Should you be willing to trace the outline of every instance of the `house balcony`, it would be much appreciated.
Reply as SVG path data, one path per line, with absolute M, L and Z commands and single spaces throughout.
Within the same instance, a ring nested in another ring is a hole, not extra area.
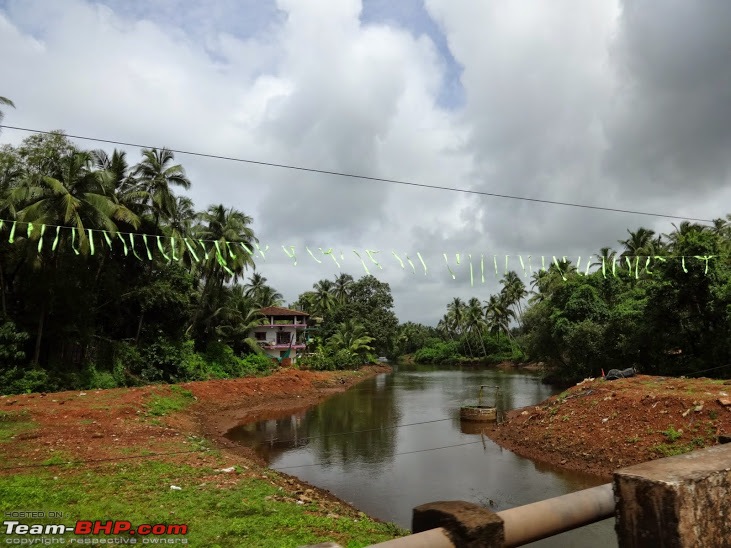
M 290 345 L 289 343 L 283 344 L 278 344 L 272 343 L 265 341 L 258 341 L 260 347 L 265 350 L 286 350 L 290 348 L 294 350 L 300 350 L 306 348 L 306 345 L 303 343 L 297 343 Z
M 307 323 L 266 323 L 264 324 L 260 324 L 258 327 L 276 328 L 281 327 L 294 327 L 298 329 L 304 329 L 307 327 Z

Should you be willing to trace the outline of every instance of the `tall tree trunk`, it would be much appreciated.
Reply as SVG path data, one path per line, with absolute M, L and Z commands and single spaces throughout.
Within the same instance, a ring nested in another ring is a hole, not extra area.
M 33 359 L 32 364 L 36 366 L 39 365 L 42 338 L 43 332 L 46 313 L 46 309 L 47 305 L 45 300 L 41 306 L 41 311 L 39 315 L 38 325 Z

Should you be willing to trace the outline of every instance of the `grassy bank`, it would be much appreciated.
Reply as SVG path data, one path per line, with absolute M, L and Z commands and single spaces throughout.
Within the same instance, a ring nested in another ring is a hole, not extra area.
M 242 411 L 266 405 L 268 410 L 286 409 L 293 399 L 310 404 L 378 373 L 377 369 L 355 372 L 321 372 L 283 371 L 268 377 L 189 383 L 184 386 L 150 386 L 137 388 L 0 397 L 0 509 L 1 513 L 24 511 L 61 512 L 64 517 L 17 519 L 22 523 L 61 523 L 70 527 L 78 520 L 129 520 L 133 527 L 142 524 L 187 524 L 188 534 L 166 537 L 179 544 L 213 547 L 294 547 L 332 540 L 344 546 L 364 546 L 408 533 L 390 524 L 378 522 L 339 500 L 292 477 L 268 469 L 243 448 L 227 447 L 217 437 L 203 438 L 203 422 L 231 405 Z M 122 539 L 144 541 L 125 532 Z

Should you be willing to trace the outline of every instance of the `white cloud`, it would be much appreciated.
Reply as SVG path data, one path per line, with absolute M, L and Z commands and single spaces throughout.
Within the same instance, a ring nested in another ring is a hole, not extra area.
M 169 0 L 155 2 L 64 0 L 55 2 L 10 0 L 0 10 L 0 48 L 3 52 L 3 95 L 15 100 L 18 109 L 7 112 L 6 123 L 243 158 L 498 193 L 706 217 L 722 215 L 728 183 L 720 178 L 707 195 L 693 199 L 678 182 L 672 188 L 642 179 L 649 152 L 620 145 L 663 136 L 662 111 L 647 106 L 654 89 L 649 57 L 687 84 L 674 83 L 681 104 L 720 105 L 724 94 L 708 92 L 719 79 L 703 77 L 724 67 L 697 61 L 713 51 L 712 40 L 695 40 L 693 80 L 674 64 L 674 56 L 647 57 L 674 39 L 659 26 L 648 42 L 636 38 L 647 16 L 643 8 L 623 15 L 617 3 L 562 0 L 548 4 L 522 0 L 476 3 L 465 0 L 426 0 L 426 8 L 444 34 L 451 54 L 462 67 L 461 82 L 445 82 L 445 76 L 459 74 L 421 28 L 409 28 L 403 13 L 391 19 L 381 3 L 364 25 L 359 1 L 200 2 Z M 303 248 L 333 248 L 347 254 L 343 269 L 355 275 L 365 272 L 352 250 L 378 249 L 383 271 L 369 263 L 370 270 L 392 285 L 399 315 L 404 320 L 436 321 L 451 296 L 486 296 L 495 286 L 494 274 L 472 288 L 464 261 L 452 281 L 441 254 L 482 254 L 585 255 L 624 236 L 625 229 L 643 224 L 669 230 L 668 221 L 491 198 L 179 155 L 193 181 L 191 194 L 199 208 L 222 201 L 255 217 L 254 230 L 272 247 L 260 269 L 290 302 L 317 280 L 338 272 L 329 257 L 318 265 Z M 728 166 L 719 154 L 693 155 L 685 139 L 657 148 L 674 160 L 687 181 L 700 170 L 698 158 L 708 159 L 702 173 L 723 173 Z M 724 143 L 729 129 L 703 126 L 711 105 L 673 118 L 699 131 L 707 141 Z M 705 28 L 713 14 L 702 10 L 684 27 L 677 21 L 682 8 L 673 4 L 665 15 L 690 36 L 695 28 Z M 453 111 L 439 106 L 439 96 L 461 83 L 465 102 Z M 391 251 L 412 257 L 418 274 L 400 268 Z M 282 244 L 297 248 L 296 268 L 280 248 Z M 26 135 L 6 129 L 2 141 L 17 142 Z M 424 277 L 416 251 L 427 259 L 430 274 Z M 711 31 L 729 30 L 717 13 Z M 616 177 L 626 157 L 627 180 Z M 643 86 L 628 89 L 630 78 Z

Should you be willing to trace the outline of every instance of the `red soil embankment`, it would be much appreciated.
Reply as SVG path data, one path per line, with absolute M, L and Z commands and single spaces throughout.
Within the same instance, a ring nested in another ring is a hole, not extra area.
M 600 379 L 588 380 L 537 405 L 511 411 L 503 423 L 489 427 L 484 431 L 493 441 L 522 456 L 571 470 L 590 473 L 609 480 L 613 471 L 619 468 L 716 444 L 719 434 L 731 433 L 731 396 L 731 387 L 723 381 L 704 379 L 668 378 L 641 375 L 630 378 L 611 381 Z

